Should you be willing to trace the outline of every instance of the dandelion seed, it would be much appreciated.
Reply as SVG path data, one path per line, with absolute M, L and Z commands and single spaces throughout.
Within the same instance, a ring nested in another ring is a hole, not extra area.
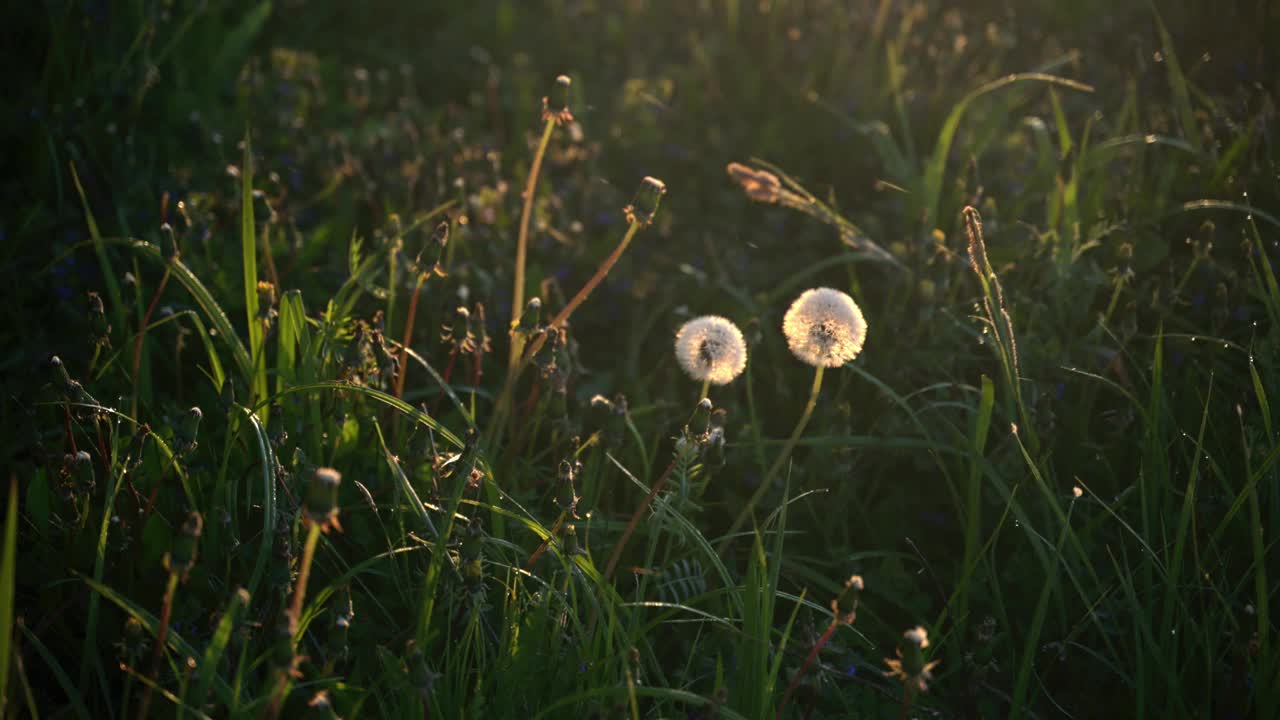
M 742 333 L 737 326 L 725 318 L 718 316 L 702 316 L 686 322 L 678 331 L 675 340 L 675 351 L 676 357 L 683 370 L 694 380 L 708 382 L 718 385 L 727 384 L 741 374 L 745 367 L 747 356 L 746 344 Z
M 856 358 L 861 351 L 865 340 L 867 325 L 861 310 L 848 294 L 829 288 L 817 288 L 803 292 L 791 306 L 784 317 L 783 328 L 791 352 L 804 363 L 817 367 L 838 367 Z

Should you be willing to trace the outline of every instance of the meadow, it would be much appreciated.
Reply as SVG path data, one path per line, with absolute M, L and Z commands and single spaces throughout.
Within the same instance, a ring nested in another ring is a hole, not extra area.
M 204 0 L 46 0 L 6 11 L 0 238 L 1 347 L 0 717 L 123 718 L 1280 718 L 1280 428 L 1269 402 L 1280 395 L 1280 154 L 1276 103 L 1280 6 L 1273 2 L 826 0 Z

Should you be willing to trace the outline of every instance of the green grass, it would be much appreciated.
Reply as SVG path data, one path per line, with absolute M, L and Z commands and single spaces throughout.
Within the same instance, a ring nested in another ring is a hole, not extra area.
M 1267 49 L 1280 19 L 1273 4 L 1049 2 L 933 2 L 440 2 L 436 3 L 126 2 L 46 2 L 16 17 L 0 216 L 2 441 L 11 483 L 0 551 L 0 714 L 4 717 L 599 717 L 656 718 L 1141 717 L 1270 719 L 1280 714 L 1280 640 L 1277 629 L 1280 439 L 1271 404 L 1280 388 L 1280 189 Z M 791 299 L 818 285 L 849 292 L 868 318 L 866 349 L 845 367 L 827 369 L 803 433 L 788 437 L 810 398 L 814 371 L 791 355 L 779 326 Z M 710 387 L 714 424 L 671 352 L 676 327 L 698 314 L 724 315 L 745 331 L 750 362 L 734 383 Z M 340 529 L 317 536 L 301 612 L 289 615 L 307 539 L 308 482 L 320 466 L 340 470 Z M 533 295 L 544 323 L 572 311 L 564 339 L 508 332 Z M 646 175 L 669 188 L 650 226 L 623 211 Z M 830 604 L 853 573 L 866 580 L 854 623 L 833 625 Z M 571 123 L 555 126 L 540 114 L 559 74 L 569 74 Z M 182 528 L 191 510 L 205 519 L 187 577 L 164 568 L 190 549 Z M 733 178 L 731 161 L 773 174 L 773 203 Z M 902 632 L 919 624 L 930 640 L 918 653 Z M 886 658 L 928 685 L 906 687 Z M 603 282 L 578 299 L 612 251 Z

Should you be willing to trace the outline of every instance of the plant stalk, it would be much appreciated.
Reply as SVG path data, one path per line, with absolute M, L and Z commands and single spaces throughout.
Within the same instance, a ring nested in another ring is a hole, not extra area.
M 740 529 L 770 486 L 773 480 L 785 465 L 809 421 L 815 408 L 821 386 L 825 368 L 817 366 L 809 398 L 798 422 L 776 460 L 744 508 L 727 531 L 717 550 L 722 552 L 735 533 Z
M 537 183 L 543 159 L 551 137 L 556 126 L 555 118 L 549 115 L 546 119 L 542 135 L 533 157 L 525 187 L 517 244 L 512 299 L 513 322 L 519 320 L 517 314 L 523 311 L 524 303 L 527 251 L 529 228 Z M 518 334 L 513 334 L 510 348 L 509 369 L 514 369 L 519 361 L 524 339 Z

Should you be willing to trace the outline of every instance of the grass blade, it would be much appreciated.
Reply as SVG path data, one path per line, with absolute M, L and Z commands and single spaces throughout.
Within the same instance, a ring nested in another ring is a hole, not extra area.
M 8 688 L 9 670 L 13 649 L 13 634 L 16 581 L 16 564 L 18 504 L 17 476 L 11 474 L 8 502 L 5 519 L 3 547 L 0 562 L 0 716 L 4 715 L 9 703 Z

